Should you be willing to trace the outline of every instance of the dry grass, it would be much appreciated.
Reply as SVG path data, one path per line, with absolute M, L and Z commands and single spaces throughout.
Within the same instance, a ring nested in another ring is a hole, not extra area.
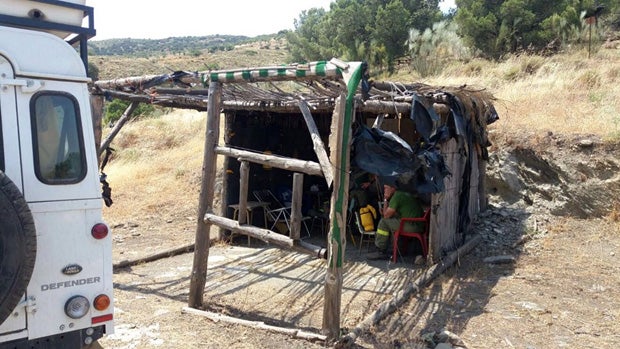
M 203 141 L 205 113 L 180 110 L 156 119 L 145 119 L 137 120 L 126 125 L 113 144 L 116 152 L 105 170 L 113 190 L 114 205 L 105 211 L 107 221 L 121 224 L 127 212 L 135 212 L 141 215 L 163 215 L 176 216 L 171 210 L 184 213 L 186 218 L 194 218 L 201 172 L 203 147 Z
M 608 50 L 602 49 L 588 60 L 586 51 L 548 57 L 532 56 L 514 56 L 499 64 L 476 60 L 463 65 L 458 63 L 448 68 L 439 76 L 434 77 L 425 82 L 437 85 L 470 85 L 488 88 L 497 98 L 496 106 L 501 119 L 491 127 L 499 132 L 507 134 L 524 133 L 543 134 L 549 132 L 568 134 L 595 134 L 609 140 L 617 140 L 620 136 L 620 115 L 617 97 L 620 93 L 618 78 L 620 71 L 620 55 L 618 50 Z

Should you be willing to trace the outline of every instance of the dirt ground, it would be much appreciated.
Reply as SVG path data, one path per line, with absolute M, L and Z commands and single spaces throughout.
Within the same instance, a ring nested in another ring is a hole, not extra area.
M 573 138 L 547 135 L 544 139 L 494 140 L 502 146 L 492 150 L 488 168 L 490 207 L 473 223 L 471 235 L 480 235 L 482 243 L 392 314 L 360 337 L 354 345 L 361 348 L 436 348 L 438 332 L 448 330 L 460 339 L 460 346 L 468 348 L 620 348 L 620 277 L 620 235 L 618 195 L 620 191 L 620 150 L 591 137 Z M 263 330 L 213 321 L 197 315 L 182 313 L 182 308 L 187 306 L 193 255 L 188 253 L 114 271 L 116 332 L 101 339 L 103 348 L 317 348 L 325 345 Z M 325 263 L 312 257 L 275 248 L 256 241 L 249 248 L 244 237 L 233 244 L 217 243 L 210 249 L 205 300 L 205 310 L 271 325 L 320 333 L 322 318 Z M 341 319 L 344 334 L 357 325 L 405 285 L 413 281 L 425 270 L 425 266 L 415 266 L 410 258 L 395 264 L 384 261 L 369 261 L 350 244 L 347 248 Z M 114 212 L 107 221 L 114 230 L 114 263 L 193 243 L 195 227 L 195 207 L 177 204 L 170 198 L 166 204 L 170 207 L 159 215 L 137 216 L 128 212 Z M 311 241 L 320 245 L 325 238 L 316 230 Z M 118 193 L 115 201 L 130 200 L 130 193 Z M 495 262 L 488 257 L 503 257 Z

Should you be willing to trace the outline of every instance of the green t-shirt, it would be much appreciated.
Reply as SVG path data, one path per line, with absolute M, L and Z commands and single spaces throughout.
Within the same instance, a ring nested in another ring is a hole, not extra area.
M 410 193 L 402 191 L 397 190 L 390 199 L 389 203 L 389 207 L 395 209 L 397 213 L 397 218 L 408 218 L 423 217 L 423 209 L 419 201 L 415 196 Z

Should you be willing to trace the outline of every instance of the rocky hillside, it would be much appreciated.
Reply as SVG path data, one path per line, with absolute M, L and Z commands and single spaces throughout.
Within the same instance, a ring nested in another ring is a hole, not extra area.
M 519 203 L 531 207 L 533 211 L 544 211 L 556 216 L 567 216 L 584 219 L 617 216 L 620 206 L 620 145 L 612 142 L 603 142 L 598 136 L 565 136 L 550 133 L 540 139 L 514 138 L 508 143 L 498 143 L 491 152 L 487 175 L 489 194 L 497 197 L 497 201 L 509 204 Z

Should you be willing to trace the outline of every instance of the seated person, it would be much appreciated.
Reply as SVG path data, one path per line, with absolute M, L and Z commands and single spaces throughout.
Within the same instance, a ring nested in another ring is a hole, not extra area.
M 386 184 L 384 187 L 384 196 L 383 207 L 380 209 L 382 217 L 379 222 L 375 239 L 376 252 L 369 256 L 370 259 L 385 259 L 389 258 L 389 251 L 392 245 L 390 243 L 393 237 L 394 232 L 400 227 L 400 218 L 413 218 L 423 216 L 423 209 L 417 197 L 413 194 L 401 190 L 397 190 L 394 186 Z M 422 231 L 423 229 L 422 223 L 407 223 L 406 229 L 413 231 L 417 230 Z
M 351 175 L 349 194 L 350 211 L 355 211 L 370 204 L 376 209 L 376 202 L 378 199 L 378 192 L 376 189 L 377 183 L 377 179 L 376 175 L 358 170 Z

